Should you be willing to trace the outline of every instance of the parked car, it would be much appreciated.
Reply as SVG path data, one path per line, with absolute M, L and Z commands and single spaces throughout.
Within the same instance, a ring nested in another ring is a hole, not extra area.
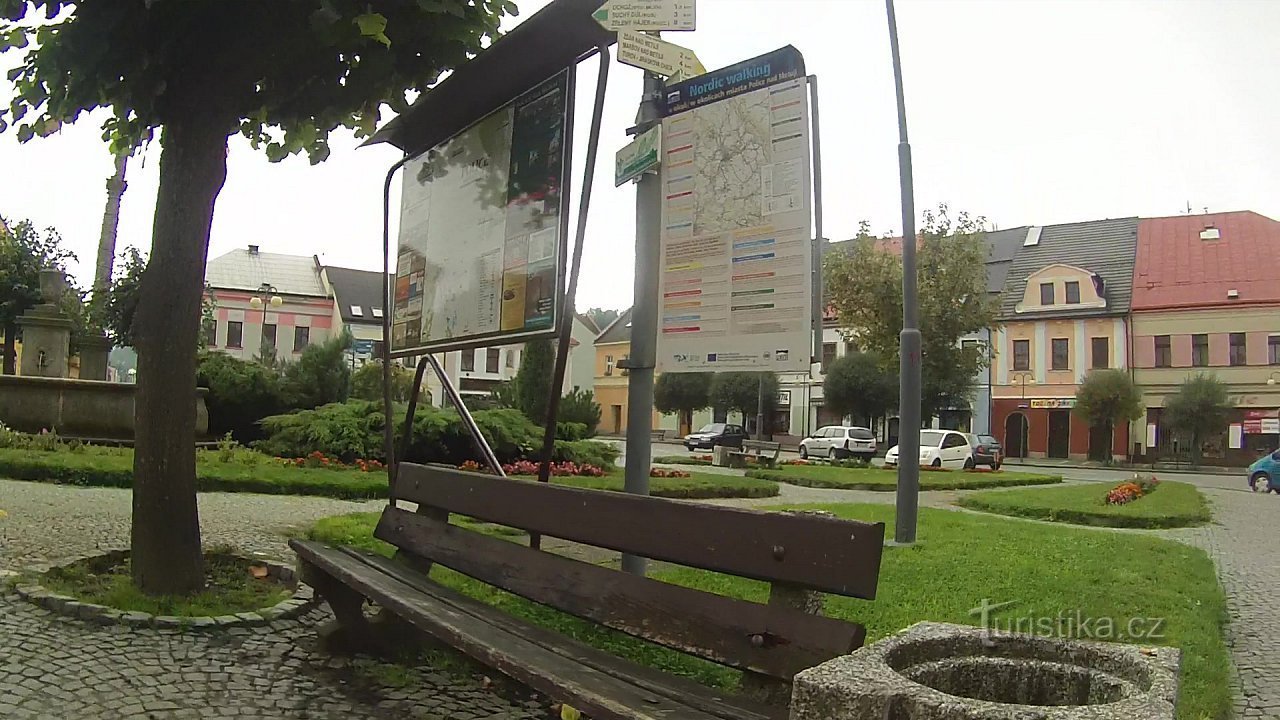
M 973 449 L 973 459 L 976 466 L 988 466 L 993 470 L 998 470 L 1002 463 L 1004 457 L 1002 444 L 992 435 L 970 434 L 969 438 Z
M 946 430 L 922 430 L 920 434 L 919 465 L 940 468 L 960 469 L 975 467 L 974 449 L 967 435 L 958 431 Z M 894 445 L 887 453 L 884 462 L 886 467 L 896 467 L 899 461 L 899 447 Z
M 742 442 L 747 436 L 745 429 L 739 425 L 723 423 L 711 423 L 704 426 L 694 433 L 687 435 L 684 439 L 684 445 L 691 451 L 699 449 L 712 449 L 717 446 L 724 446 L 738 448 L 742 448 Z
M 799 451 L 801 458 L 817 457 L 836 458 L 854 457 L 868 461 L 874 457 L 877 447 L 874 434 L 868 428 L 853 426 L 826 426 L 818 429 L 808 437 L 801 441 Z
M 1264 455 L 1248 467 L 1248 482 L 1253 491 L 1266 493 L 1272 491 L 1280 494 L 1280 450 Z

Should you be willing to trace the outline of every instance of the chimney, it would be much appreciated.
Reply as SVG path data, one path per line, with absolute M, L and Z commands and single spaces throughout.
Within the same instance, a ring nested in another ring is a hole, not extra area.
M 259 245 L 253 244 L 248 244 L 248 253 L 251 255 L 255 255 L 259 254 Z

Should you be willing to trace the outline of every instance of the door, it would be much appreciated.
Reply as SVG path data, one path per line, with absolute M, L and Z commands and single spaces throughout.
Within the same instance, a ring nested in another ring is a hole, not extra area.
M 1004 448 L 1006 457 L 1025 458 L 1025 441 L 1028 433 L 1027 418 L 1023 413 L 1012 413 L 1005 419 Z
M 944 437 L 941 451 L 943 468 L 962 469 L 971 455 L 971 447 L 965 436 L 959 433 L 951 432 Z
M 611 412 L 613 434 L 622 434 L 622 405 L 611 405 Z
M 1112 434 L 1106 425 L 1091 426 L 1089 436 L 1089 460 L 1105 462 L 1111 458 Z
M 1048 410 L 1048 457 L 1064 459 L 1069 458 L 1070 432 L 1070 410 Z

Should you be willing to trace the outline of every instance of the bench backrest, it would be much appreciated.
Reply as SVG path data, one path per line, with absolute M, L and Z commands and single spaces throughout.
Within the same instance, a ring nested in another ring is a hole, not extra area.
M 762 605 L 651 580 L 534 549 L 447 523 L 450 512 L 543 535 L 697 568 L 804 589 L 870 599 L 875 597 L 884 533 L 884 525 L 841 520 L 832 517 L 747 510 L 544 484 L 443 468 L 402 463 L 392 496 L 419 504 L 419 514 L 388 507 L 375 534 L 403 550 L 530 599 L 623 632 L 734 667 L 784 679 L 805 668 L 860 647 L 866 632 L 858 624 L 808 614 L 777 605 Z
M 775 442 L 763 441 L 743 440 L 742 445 L 743 449 L 751 449 L 759 451 L 767 451 L 776 453 L 780 451 L 781 447 L 781 443 Z

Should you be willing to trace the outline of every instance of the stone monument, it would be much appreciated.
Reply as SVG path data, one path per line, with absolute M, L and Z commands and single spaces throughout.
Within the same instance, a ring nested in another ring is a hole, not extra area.
M 32 308 L 16 321 L 22 331 L 22 352 L 19 375 L 31 377 L 66 378 L 69 374 L 69 345 L 72 321 L 62 310 L 60 304 L 66 285 L 65 275 L 58 269 L 42 269 L 39 274 L 40 291 L 43 302 Z

